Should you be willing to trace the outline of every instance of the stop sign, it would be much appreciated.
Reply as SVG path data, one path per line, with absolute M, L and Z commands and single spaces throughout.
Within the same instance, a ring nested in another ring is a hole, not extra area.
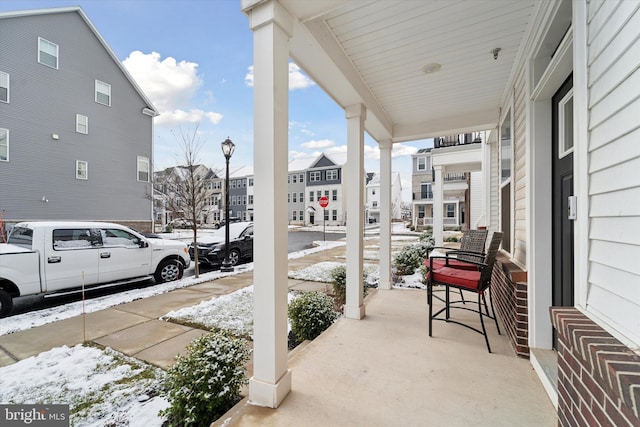
M 322 196 L 319 200 L 319 204 L 322 208 L 326 208 L 329 204 L 329 200 L 327 196 Z

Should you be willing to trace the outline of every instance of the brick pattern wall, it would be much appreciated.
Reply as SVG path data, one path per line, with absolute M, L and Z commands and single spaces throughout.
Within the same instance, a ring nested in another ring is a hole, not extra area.
M 513 281 L 515 274 L 511 274 L 511 270 L 514 266 L 510 264 L 508 260 L 504 258 L 496 260 L 492 274 L 491 293 L 494 302 L 494 306 L 505 328 L 509 338 L 517 355 L 524 358 L 529 358 L 528 333 L 528 309 L 527 292 L 528 286 L 526 281 L 519 281 L 515 283 Z
M 558 418 L 560 426 L 640 426 L 640 357 L 575 308 L 559 307 L 550 307 L 551 317 L 558 336 Z

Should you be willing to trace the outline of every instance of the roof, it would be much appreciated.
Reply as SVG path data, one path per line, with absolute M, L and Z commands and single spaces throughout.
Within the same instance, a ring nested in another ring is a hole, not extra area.
M 142 110 L 144 113 L 154 117 L 160 114 L 145 94 L 109 46 L 85 13 L 80 6 L 74 6 L 72 7 L 63 7 L 57 8 L 37 9 L 13 11 L 0 12 L 0 19 L 6 19 L 26 17 L 40 15 L 68 13 L 76 13 L 80 16 L 102 45 L 106 51 L 132 85 L 134 89 L 143 100 L 148 107 Z

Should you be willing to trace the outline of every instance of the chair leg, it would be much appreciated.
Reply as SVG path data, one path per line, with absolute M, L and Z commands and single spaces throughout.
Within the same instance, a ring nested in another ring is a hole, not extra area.
M 445 304 L 446 314 L 445 318 L 448 320 L 450 317 L 450 303 L 449 286 L 447 285 L 445 285 L 445 293 L 446 291 L 445 300 Z
M 459 293 L 461 298 L 461 300 L 463 304 L 467 304 L 466 303 L 462 290 L 463 289 L 459 289 Z
M 478 293 L 478 311 L 480 319 L 482 329 L 485 340 L 487 347 L 489 353 L 491 353 L 491 349 L 490 346 L 486 329 L 484 324 L 482 311 L 481 307 L 481 299 L 484 296 L 480 293 Z
M 488 289 L 490 299 L 490 303 L 493 316 L 496 326 L 499 336 L 501 334 L 497 319 L 497 315 L 494 307 L 492 294 L 491 293 L 491 288 Z

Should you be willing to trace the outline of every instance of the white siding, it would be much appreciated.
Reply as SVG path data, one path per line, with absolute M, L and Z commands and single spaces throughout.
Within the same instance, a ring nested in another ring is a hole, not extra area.
M 518 261 L 522 266 L 526 265 L 526 237 L 527 229 L 526 206 L 526 104 L 526 95 L 524 66 L 517 77 L 514 89 L 514 166 L 512 186 L 513 186 L 513 207 L 514 211 L 511 234 L 513 237 L 512 254 L 514 259 Z
M 470 228 L 476 229 L 480 226 L 485 226 L 487 221 L 484 217 L 485 208 L 484 201 L 484 193 L 483 195 L 484 187 L 482 177 L 483 175 L 481 171 L 471 172 L 470 185 Z
M 589 267 L 587 308 L 636 344 L 640 344 L 640 237 L 640 145 L 640 91 L 640 71 L 637 67 L 640 54 L 640 2 L 632 1 L 589 2 L 588 42 L 589 92 Z

